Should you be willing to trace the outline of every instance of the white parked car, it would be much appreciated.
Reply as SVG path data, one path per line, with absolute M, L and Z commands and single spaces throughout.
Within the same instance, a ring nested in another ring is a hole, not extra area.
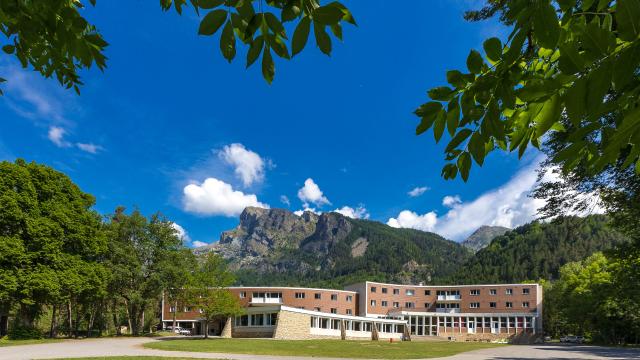
M 560 338 L 560 342 L 565 343 L 570 343 L 581 344 L 584 342 L 584 338 L 585 337 L 581 336 L 568 335 Z
M 179 334 L 184 335 L 191 335 L 191 330 L 189 329 L 182 328 L 179 330 Z

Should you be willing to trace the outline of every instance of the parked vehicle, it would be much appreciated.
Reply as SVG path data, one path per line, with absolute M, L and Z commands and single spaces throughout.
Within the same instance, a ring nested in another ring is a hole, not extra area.
M 179 330 L 179 334 L 184 335 L 191 335 L 191 330 L 189 329 L 182 328 Z
M 560 338 L 560 342 L 565 343 L 569 343 L 582 344 L 584 341 L 584 337 L 582 336 L 568 335 Z

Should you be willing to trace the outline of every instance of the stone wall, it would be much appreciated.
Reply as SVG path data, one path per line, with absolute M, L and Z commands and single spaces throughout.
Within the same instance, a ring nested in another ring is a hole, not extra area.
M 230 317 L 228 317 L 221 332 L 220 338 L 231 338 L 232 336 L 232 318 Z
M 281 310 L 278 314 L 277 323 L 273 336 L 274 339 L 311 339 L 317 337 L 310 335 L 310 315 Z

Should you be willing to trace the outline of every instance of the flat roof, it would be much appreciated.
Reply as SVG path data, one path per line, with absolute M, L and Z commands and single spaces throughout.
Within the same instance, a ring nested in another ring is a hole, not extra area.
M 284 286 L 280 287 L 276 286 L 233 286 L 231 287 L 227 287 L 227 289 L 250 289 L 273 290 L 299 290 L 322 291 L 335 292 L 339 292 L 357 294 L 357 291 L 345 290 L 330 289 L 318 288 L 294 287 L 288 287 Z

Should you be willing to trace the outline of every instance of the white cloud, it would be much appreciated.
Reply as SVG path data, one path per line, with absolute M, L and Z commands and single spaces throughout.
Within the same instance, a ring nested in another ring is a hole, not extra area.
M 304 215 L 302 214 L 305 212 L 309 212 L 313 213 L 317 215 L 321 215 L 323 213 L 314 208 L 306 208 L 304 209 L 294 211 L 294 214 L 298 216 Z
M 185 186 L 183 190 L 183 206 L 185 211 L 201 215 L 209 215 L 207 216 L 222 215 L 230 217 L 239 215 L 246 207 L 252 206 L 256 207 L 269 208 L 269 205 L 259 202 L 256 195 L 252 194 L 245 194 L 241 191 L 233 190 L 232 186 L 220 180 L 211 177 L 206 179 L 203 183 L 196 183 Z
M 290 202 L 289 198 L 285 195 L 281 195 L 280 198 L 281 203 L 282 203 L 287 206 L 290 206 Z
M 312 203 L 319 207 L 320 207 L 326 204 L 332 204 L 325 196 L 313 179 L 309 178 L 305 180 L 303 187 L 299 189 L 298 194 L 298 198 L 303 202 L 303 206 L 305 209 L 308 208 L 310 203 Z
M 462 203 L 461 199 L 459 195 L 455 195 L 453 196 L 445 196 L 442 201 L 442 205 L 451 208 L 455 207 Z
M 69 96 L 61 89 L 57 83 L 45 80 L 41 77 L 32 72 L 24 70 L 16 65 L 8 65 L 0 67 L 0 71 L 7 80 L 3 85 L 6 89 L 4 99 L 9 107 L 19 115 L 26 118 L 33 120 L 43 119 L 50 123 L 66 123 L 64 116 L 64 110 L 67 104 L 63 104 L 60 99 L 68 100 Z
M 416 197 L 420 196 L 430 189 L 430 188 L 425 186 L 423 187 L 417 187 L 408 192 L 408 195 L 412 197 Z
M 357 219 L 368 219 L 370 215 L 365 207 L 361 206 L 359 206 L 355 209 L 348 206 L 342 206 L 344 207 L 334 210 L 334 212 L 339 213 L 347 217 Z
M 396 227 L 406 227 L 435 232 L 447 238 L 455 240 L 461 240 L 482 225 L 492 225 L 513 228 L 536 219 L 537 210 L 545 204 L 544 200 L 533 198 L 529 196 L 537 181 L 537 174 L 536 169 L 542 159 L 538 158 L 529 165 L 523 168 L 504 185 L 484 193 L 471 202 L 460 202 L 458 196 L 444 197 L 443 205 L 452 207 L 444 216 L 438 216 L 433 210 L 423 215 L 407 210 L 402 211 L 397 218 L 390 218 L 387 224 Z
M 172 222 L 171 225 L 176 232 L 177 237 L 183 241 L 183 243 L 187 244 L 191 242 L 191 238 L 190 237 L 184 228 L 180 225 Z
M 192 245 L 194 248 L 201 247 L 209 245 L 210 244 L 205 242 L 199 241 L 194 241 L 193 240 Z
M 80 150 L 93 154 L 95 154 L 99 151 L 103 149 L 100 145 L 98 145 L 91 143 L 76 143 L 76 145 Z
M 241 143 L 234 143 L 223 147 L 218 154 L 223 161 L 234 167 L 236 176 L 241 179 L 245 187 L 249 186 L 255 183 L 261 183 L 264 179 L 265 161 L 256 153 L 246 149 Z
M 396 218 L 391 218 L 387 221 L 387 225 L 397 228 L 411 228 L 420 230 L 425 231 L 432 231 L 437 222 L 437 216 L 435 212 L 430 212 L 423 215 L 420 215 L 414 212 L 407 210 L 402 210 Z
M 61 127 L 56 126 L 52 126 L 49 128 L 48 135 L 48 139 L 56 145 L 56 146 L 61 147 L 69 147 L 70 143 L 64 140 L 64 137 L 66 133 L 66 130 Z

